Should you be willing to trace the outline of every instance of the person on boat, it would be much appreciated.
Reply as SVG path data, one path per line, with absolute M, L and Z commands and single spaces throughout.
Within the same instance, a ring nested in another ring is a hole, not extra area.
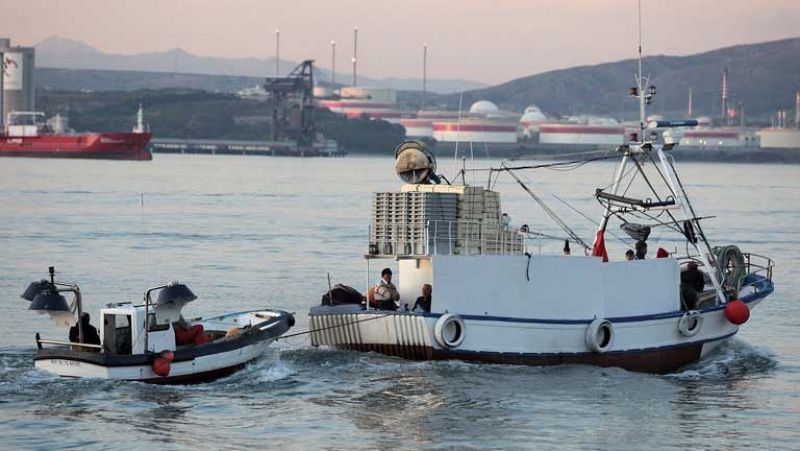
M 101 342 L 97 329 L 90 324 L 90 316 L 88 312 L 82 312 L 80 320 L 83 331 L 83 339 L 82 343 L 99 345 Z M 79 342 L 79 328 L 77 322 L 76 325 L 71 327 L 69 333 L 69 338 L 71 342 Z
M 635 259 L 634 258 L 635 254 L 633 250 L 629 249 L 628 249 L 625 254 L 625 258 L 627 261 L 631 261 Z
M 662 247 L 660 247 L 657 249 L 656 258 L 665 258 L 669 257 L 669 252 L 665 249 Z
M 568 256 L 572 255 L 571 254 L 571 251 L 568 240 L 565 240 L 563 251 L 563 255 Z
M 699 270 L 697 262 L 691 260 L 687 265 L 686 269 L 682 271 L 680 277 L 681 283 L 689 284 L 696 292 L 703 292 L 705 285 L 705 276 L 703 272 Z
M 698 267 L 697 262 L 690 261 L 685 270 L 681 271 L 680 278 L 680 289 L 681 297 L 685 309 L 695 309 L 697 306 L 698 294 L 704 291 L 705 285 L 705 278 L 704 274 Z
M 419 312 L 429 313 L 431 310 L 432 290 L 432 286 L 429 284 L 422 284 L 422 296 L 417 298 L 412 311 Z
M 374 298 L 380 310 L 397 310 L 398 306 L 397 302 L 400 298 L 398 290 L 392 282 L 392 272 L 390 268 L 384 268 L 381 273 L 381 280 L 374 287 Z
M 647 245 L 645 241 L 640 240 L 636 242 L 635 247 L 635 259 L 637 260 L 646 259 L 647 249 Z

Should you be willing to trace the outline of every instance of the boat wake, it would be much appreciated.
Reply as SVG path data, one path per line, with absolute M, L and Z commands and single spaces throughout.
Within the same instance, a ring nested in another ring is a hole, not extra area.
M 213 391 L 223 386 L 227 389 L 251 391 L 255 388 L 263 390 L 276 389 L 314 381 L 325 372 L 329 374 L 322 379 L 339 380 L 362 379 L 366 374 L 372 383 L 379 383 L 385 380 L 391 380 L 401 375 L 421 375 L 431 372 L 444 377 L 453 376 L 482 379 L 486 377 L 501 378 L 508 376 L 508 365 L 486 365 L 456 361 L 416 362 L 370 353 L 361 353 L 305 347 L 274 349 L 235 374 L 207 384 L 172 387 L 179 391 Z M 703 380 L 729 380 L 769 373 L 780 363 L 770 350 L 734 338 L 723 345 L 712 354 L 696 364 L 685 367 L 679 372 L 668 374 L 666 378 L 680 381 Z M 90 384 L 97 384 L 96 380 L 81 381 L 61 378 L 33 368 L 32 362 L 33 350 L 0 348 L 0 395 L 24 387 L 32 390 L 36 387 Z M 514 366 L 515 370 L 511 374 L 521 373 L 539 377 L 557 376 L 563 377 L 566 372 L 574 376 L 575 371 L 600 371 L 607 377 L 623 376 L 627 371 L 608 368 L 599 369 L 580 365 L 532 368 Z M 130 382 L 108 382 L 109 386 L 126 385 Z
M 735 338 L 722 345 L 710 355 L 698 362 L 684 368 L 678 372 L 670 374 L 666 377 L 682 380 L 690 380 L 735 379 L 771 372 L 779 363 L 774 353 L 766 348 L 753 345 Z

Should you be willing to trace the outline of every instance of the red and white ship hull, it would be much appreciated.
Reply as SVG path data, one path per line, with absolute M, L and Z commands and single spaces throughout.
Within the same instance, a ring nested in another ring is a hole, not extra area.
M 107 132 L 76 135 L 7 136 L 0 134 L 0 156 L 15 157 L 79 158 L 94 159 L 135 160 L 152 160 L 152 155 L 147 147 L 151 137 L 150 133 Z

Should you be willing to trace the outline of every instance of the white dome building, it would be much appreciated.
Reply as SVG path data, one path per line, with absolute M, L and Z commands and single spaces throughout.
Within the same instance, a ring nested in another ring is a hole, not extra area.
M 535 105 L 530 105 L 525 109 L 523 114 L 519 121 L 521 126 L 523 136 L 528 139 L 532 139 L 539 133 L 539 125 L 547 121 L 546 117 L 539 107 Z
M 535 105 L 529 105 L 524 111 L 521 121 L 536 121 L 540 122 L 548 120 L 547 119 L 543 112 L 542 112 L 540 108 Z
M 475 115 L 486 116 L 498 113 L 500 111 L 496 104 L 490 101 L 484 100 L 473 103 L 469 110 L 469 113 Z

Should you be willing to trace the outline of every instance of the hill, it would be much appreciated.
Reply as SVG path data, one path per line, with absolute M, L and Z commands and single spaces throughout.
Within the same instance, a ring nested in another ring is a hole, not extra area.
M 729 47 L 690 56 L 650 56 L 643 59 L 643 73 L 652 75 L 651 82 L 658 87 L 658 94 L 650 112 L 655 113 L 686 115 L 689 87 L 693 90 L 694 115 L 720 116 L 721 107 L 721 79 L 724 68 L 728 67 L 729 91 L 729 105 L 736 105 L 741 101 L 748 117 L 763 117 L 781 109 L 793 109 L 795 91 L 800 90 L 800 37 L 757 44 Z M 610 63 L 557 70 L 513 80 L 497 86 L 465 92 L 463 96 L 463 105 L 469 105 L 476 100 L 489 100 L 508 110 L 521 111 L 530 104 L 535 104 L 551 115 L 594 114 L 626 118 L 637 117 L 638 105 L 626 97 L 627 89 L 633 86 L 637 60 L 631 59 Z M 459 95 L 453 94 L 438 99 L 450 108 L 458 108 Z
M 262 77 L 257 77 L 163 72 L 152 72 L 120 70 L 71 69 L 51 68 L 41 68 L 37 68 L 36 79 L 37 88 L 48 90 L 92 91 L 131 91 L 145 89 L 177 88 L 196 89 L 212 92 L 235 92 L 264 82 Z
M 145 74 L 134 89 L 169 87 L 200 88 L 202 83 L 211 86 L 239 86 L 237 80 L 245 78 L 260 79 L 274 74 L 275 58 L 230 58 L 199 56 L 178 48 L 160 52 L 151 52 L 127 55 L 105 53 L 80 41 L 58 37 L 50 37 L 36 44 L 36 63 L 38 68 L 70 69 L 75 71 L 43 71 L 48 86 L 54 89 L 125 90 L 131 89 L 123 80 L 130 79 L 130 73 Z M 428 79 L 428 89 L 434 92 L 447 93 L 484 87 L 485 83 L 459 79 Z M 423 84 L 419 78 L 393 78 L 377 79 L 359 76 L 359 85 L 393 88 L 400 90 L 418 89 Z M 286 74 L 296 66 L 297 62 L 280 59 L 280 73 Z M 330 72 L 315 65 L 316 76 L 323 80 L 330 80 Z M 203 79 L 200 75 L 228 77 L 230 79 Z M 121 82 L 114 83 L 114 75 L 122 71 Z M 102 79 L 102 84 L 92 84 Z M 175 73 L 175 79 L 168 78 Z

